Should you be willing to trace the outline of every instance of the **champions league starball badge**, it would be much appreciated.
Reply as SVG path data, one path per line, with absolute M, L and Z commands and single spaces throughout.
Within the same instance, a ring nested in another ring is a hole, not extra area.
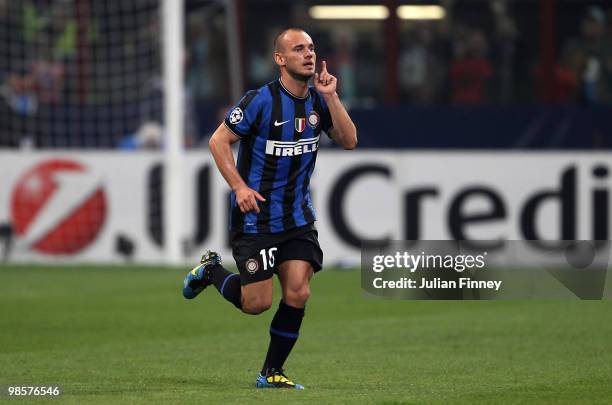
M 229 118 L 230 123 L 235 125 L 241 122 L 243 118 L 243 112 L 239 107 L 235 107 L 230 113 Z

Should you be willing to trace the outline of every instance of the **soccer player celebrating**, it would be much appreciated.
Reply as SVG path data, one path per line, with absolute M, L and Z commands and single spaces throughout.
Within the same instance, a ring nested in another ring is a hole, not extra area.
M 290 28 L 280 33 L 275 39 L 274 59 L 280 70 L 280 78 L 256 90 L 249 91 L 229 113 L 210 139 L 210 148 L 219 170 L 231 188 L 231 248 L 240 274 L 235 274 L 222 267 L 219 255 L 213 251 L 205 253 L 200 264 L 188 273 L 184 282 L 183 295 L 190 300 L 212 283 L 222 296 L 247 314 L 260 314 L 271 307 L 273 295 L 273 274 L 277 272 L 282 290 L 282 298 L 270 326 L 270 344 L 261 372 L 256 381 L 258 388 L 304 388 L 289 379 L 283 372 L 283 366 L 298 337 L 307 299 L 310 294 L 309 283 L 313 274 L 321 269 L 323 256 L 314 222 L 315 214 L 309 190 L 310 179 L 314 168 L 320 134 L 324 132 L 345 149 L 354 149 L 357 143 L 356 128 L 336 93 L 337 79 L 327 71 L 326 62 L 321 62 L 321 71 L 315 74 L 316 54 L 312 38 L 302 29 Z M 240 141 L 237 165 L 234 160 L 230 145 Z M 314 88 L 308 86 L 309 80 L 314 77 Z

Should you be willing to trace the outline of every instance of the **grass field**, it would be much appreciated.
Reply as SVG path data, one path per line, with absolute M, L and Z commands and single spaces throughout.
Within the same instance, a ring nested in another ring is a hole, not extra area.
M 326 270 L 314 278 L 311 299 L 298 343 L 286 366 L 288 374 L 307 388 L 303 391 L 256 390 L 252 387 L 268 343 L 267 329 L 274 311 L 255 317 L 241 314 L 211 288 L 191 302 L 183 299 L 180 292 L 184 270 L 129 267 L 48 268 L 0 266 L 0 384 L 35 385 L 60 384 L 64 389 L 62 403 L 249 403 L 253 402 L 398 403 L 609 403 L 612 399 L 612 301 L 431 302 L 392 301 L 364 298 L 359 287 L 359 272 Z

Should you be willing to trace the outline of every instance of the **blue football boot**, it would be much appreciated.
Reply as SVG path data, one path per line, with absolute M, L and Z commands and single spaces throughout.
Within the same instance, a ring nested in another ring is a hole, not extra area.
M 208 286 L 212 283 L 212 268 L 216 265 L 221 264 L 221 257 L 216 252 L 208 251 L 202 256 L 200 264 L 192 269 L 187 275 L 184 280 L 183 295 L 186 299 L 193 299 Z

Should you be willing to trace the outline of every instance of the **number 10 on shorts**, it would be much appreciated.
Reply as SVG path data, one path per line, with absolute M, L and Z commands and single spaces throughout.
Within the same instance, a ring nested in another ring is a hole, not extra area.
M 263 249 L 259 252 L 262 258 L 263 268 L 264 271 L 269 269 L 268 268 L 274 267 L 275 259 L 274 253 L 278 250 L 277 247 L 273 247 L 268 249 Z

